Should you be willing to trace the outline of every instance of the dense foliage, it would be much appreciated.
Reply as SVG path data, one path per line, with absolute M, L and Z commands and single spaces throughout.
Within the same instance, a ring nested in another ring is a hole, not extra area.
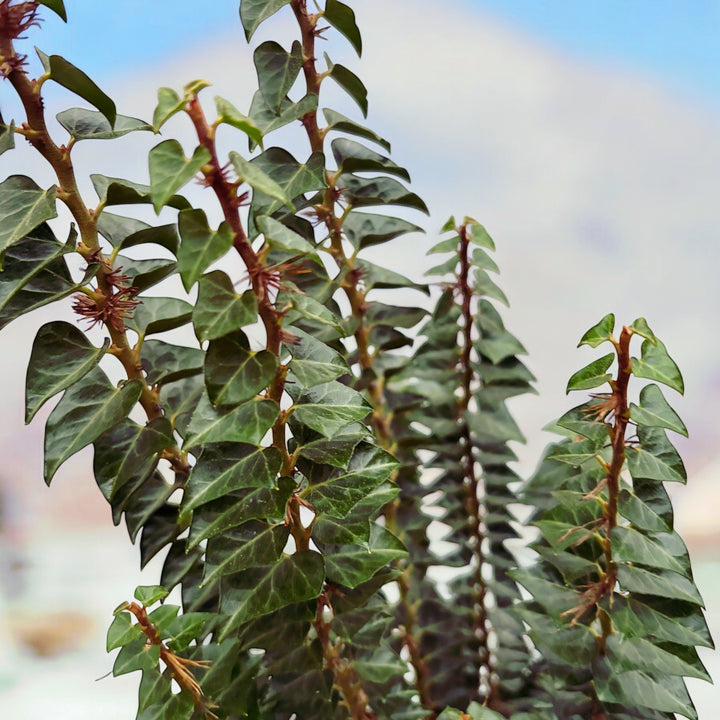
M 61 393 L 46 422 L 44 471 L 47 484 L 67 458 L 93 444 L 95 477 L 118 525 L 123 519 L 144 565 L 161 552 L 165 558 L 158 586 L 143 586 L 117 608 L 106 639 L 116 674 L 141 671 L 137 720 L 202 718 L 405 719 L 625 720 L 697 717 L 682 677 L 708 678 L 694 648 L 711 644 L 684 544 L 673 528 L 673 510 L 663 483 L 686 481 L 685 469 L 666 432 L 687 433 L 660 386 L 683 393 L 681 373 L 643 318 L 617 330 L 610 314 L 580 340 L 608 352 L 572 376 L 567 387 L 587 398 L 554 424 L 560 436 L 527 484 L 514 473 L 512 444 L 524 439 L 505 402 L 533 388 L 521 343 L 505 329 L 498 307 L 508 301 L 494 280 L 493 240 L 472 218 L 448 221 L 430 253 L 442 256 L 425 286 L 368 260 L 366 250 L 420 230 L 415 215 L 428 211 L 423 200 L 407 189 L 409 174 L 389 158 L 390 145 L 374 131 L 322 104 L 322 87 L 332 80 L 367 114 L 367 91 L 355 72 L 320 55 L 317 42 L 324 32 L 338 31 L 360 55 L 363 46 L 352 8 L 338 0 L 327 0 L 312 13 L 305 0 L 241 0 L 240 19 L 248 42 L 262 23 L 277 12 L 297 24 L 298 38 L 289 49 L 267 40 L 253 50 L 259 86 L 246 115 L 223 97 L 208 103 L 205 81 L 192 81 L 179 91 L 161 87 L 151 123 L 118 114 L 114 102 L 87 76 L 62 57 L 39 52 L 40 76 L 14 42 L 37 24 L 40 5 L 66 19 L 63 0 L 0 0 L 0 69 L 24 107 L 24 118 L 0 126 L 0 152 L 11 151 L 17 134 L 26 139 L 54 170 L 58 183 L 45 190 L 23 174 L 0 182 L 0 327 L 41 306 L 70 302 L 79 322 L 51 321 L 38 330 L 28 367 L 26 421 Z M 72 155 L 76 143 L 114 140 L 136 131 L 164 134 L 169 118 L 184 113 L 198 144 L 188 148 L 166 136 L 148 153 L 149 184 L 92 174 L 97 200 L 81 196 Z M 64 136 L 59 145 L 49 131 L 41 90 L 51 80 L 86 102 L 56 115 Z M 180 192 L 198 177 L 223 214 L 218 228 Z M 311 150 L 300 158 L 272 143 L 273 131 L 292 124 Z M 176 210 L 171 223 L 152 226 L 131 215 L 135 204 Z M 58 201 L 73 216 L 66 241 L 56 238 Z M 221 133 L 243 148 L 224 157 L 215 141 Z M 506 543 L 532 542 L 521 565 Z M 240 255 L 243 273 L 230 274 L 229 255 Z M 184 328 L 184 345 L 169 341 L 166 332 Z

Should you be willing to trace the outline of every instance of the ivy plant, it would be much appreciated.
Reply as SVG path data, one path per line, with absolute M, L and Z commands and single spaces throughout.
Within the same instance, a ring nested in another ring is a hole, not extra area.
M 426 203 L 408 188 L 409 173 L 390 158 L 390 144 L 363 122 L 324 105 L 325 83 L 337 84 L 367 116 L 368 92 L 356 73 L 320 52 L 319 39 L 336 31 L 360 56 L 363 42 L 351 6 L 338 0 L 241 0 L 238 19 L 247 40 L 276 12 L 297 29 L 290 48 L 268 39 L 253 47 L 258 87 L 245 113 L 199 80 L 158 91 L 157 107 L 147 121 L 120 114 L 113 100 L 67 59 L 38 50 L 35 64 L 16 42 L 40 24 L 40 10 L 67 18 L 63 0 L 0 0 L 0 72 L 21 103 L 23 116 L 0 124 L 0 152 L 12 151 L 17 135 L 25 139 L 53 170 L 57 181 L 47 189 L 21 173 L 0 182 L 0 327 L 40 307 L 73 308 L 75 321 L 51 320 L 37 332 L 27 370 L 26 423 L 50 400 L 56 400 L 45 426 L 44 479 L 49 484 L 63 463 L 86 446 L 94 447 L 94 476 L 117 524 L 124 523 L 144 565 L 159 554 L 164 559 L 158 585 L 137 587 L 116 609 L 106 637 L 115 675 L 139 672 L 138 720 L 246 719 L 643 720 L 697 716 L 682 678 L 708 678 L 695 648 L 712 645 L 684 543 L 673 527 L 673 511 L 664 483 L 686 481 L 685 469 L 667 433 L 688 434 L 660 387 L 683 393 L 681 373 L 644 318 L 618 328 L 609 314 L 583 336 L 581 344 L 608 351 L 572 376 L 566 388 L 586 397 L 552 426 L 563 438 L 548 449 L 536 473 L 525 483 L 513 469 L 513 444 L 524 440 L 506 401 L 534 389 L 521 344 L 504 326 L 492 238 L 475 219 L 449 220 L 428 253 L 441 257 L 424 285 L 367 259 L 369 249 L 419 231 Z M 81 195 L 73 150 L 78 143 L 119 142 L 136 131 L 161 135 L 147 157 L 147 182 L 90 174 L 96 198 Z M 57 114 L 60 132 L 50 131 L 42 92 L 52 81 L 81 103 Z M 274 132 L 289 125 L 310 149 L 299 157 L 274 143 Z M 182 115 L 195 140 L 187 147 L 166 133 L 168 119 Z M 135 205 L 148 205 L 172 222 L 146 223 L 133 215 Z M 194 206 L 183 192 L 197 178 L 204 187 L 204 207 Z M 519 562 L 511 548 L 524 545 L 535 560 Z M 70 214 L 68 228 L 58 222 L 58 203 Z M 207 218 L 213 204 L 223 220 L 217 225 Z M 231 257 L 237 255 L 244 270 L 233 275 Z

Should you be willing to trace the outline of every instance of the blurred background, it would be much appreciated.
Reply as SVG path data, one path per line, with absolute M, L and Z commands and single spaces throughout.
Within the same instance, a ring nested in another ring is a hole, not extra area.
M 540 395 L 517 403 L 513 409 L 529 441 L 521 454 L 520 473 L 529 474 L 550 437 L 540 429 L 578 401 L 563 395 L 568 376 L 592 358 L 590 349 L 574 350 L 582 333 L 610 311 L 624 324 L 644 315 L 684 371 L 686 397 L 668 398 L 686 422 L 691 439 L 676 442 L 689 470 L 688 486 L 673 488 L 678 530 L 687 541 L 715 637 L 720 637 L 720 530 L 716 519 L 720 496 L 720 362 L 720 285 L 716 279 L 720 254 L 720 4 L 703 0 L 584 0 L 445 0 L 364 0 L 353 4 L 365 44 L 361 63 L 340 40 L 326 43 L 331 57 L 357 72 L 370 92 L 369 126 L 393 143 L 393 159 L 410 170 L 414 189 L 431 206 L 431 219 L 411 218 L 428 228 L 428 234 L 383 246 L 383 263 L 418 280 L 429 264 L 424 255 L 449 213 L 476 217 L 496 240 L 501 285 L 512 302 L 505 323 L 525 344 Z M 136 584 L 157 582 L 157 564 L 139 573 L 139 554 L 122 527 L 112 528 L 108 507 L 91 479 L 92 452 L 81 452 L 58 473 L 49 490 L 42 481 L 42 430 L 49 408 L 28 428 L 22 427 L 24 371 L 37 327 L 59 316 L 41 311 L 7 327 L 0 336 L 0 630 L 11 641 L 0 644 L 0 710 L 3 716 L 39 720 L 102 716 L 106 720 L 134 718 L 136 675 L 95 681 L 111 670 L 113 658 L 104 654 L 104 635 L 114 607 L 131 596 Z M 68 26 L 44 9 L 42 30 L 31 30 L 25 53 L 35 44 L 48 54 L 61 54 L 90 75 L 113 98 L 122 114 L 151 119 L 158 86 L 178 88 L 200 76 L 213 83 L 206 96 L 223 95 L 245 112 L 256 85 L 252 61 L 237 18 L 238 0 L 213 0 L 200 5 L 189 0 L 126 0 L 122 3 L 67 0 Z M 147 151 L 159 138 L 138 134 L 122 140 L 79 144 L 74 155 L 80 176 L 95 172 L 147 182 Z M 17 149 L 0 157 L 0 178 L 22 171 L 47 188 L 54 178 L 20 142 Z M 716 717 L 720 688 L 689 680 L 701 720 Z M 296 33 L 284 10 L 260 29 L 254 43 L 270 37 L 289 43 Z M 0 105 L 6 120 L 23 118 L 8 84 L 0 84 Z M 46 97 L 50 114 L 80 103 L 55 86 Z M 326 102 L 359 120 L 359 112 L 337 94 Z M 167 131 L 190 143 L 187 125 L 178 117 Z M 720 663 L 715 652 L 702 653 L 715 680 L 720 680 Z

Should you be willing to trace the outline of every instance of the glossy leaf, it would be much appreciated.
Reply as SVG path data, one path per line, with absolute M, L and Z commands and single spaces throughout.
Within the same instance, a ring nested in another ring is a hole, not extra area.
M 229 617 L 220 634 L 221 641 L 239 625 L 253 618 L 262 616 L 291 604 L 316 598 L 321 591 L 325 575 L 323 558 L 320 554 L 311 550 L 306 550 L 284 558 L 274 565 L 252 568 L 224 579 L 223 584 L 221 608 Z
M 146 586 L 139 586 L 134 590 L 134 598 L 144 605 L 149 606 L 163 599 L 168 595 L 168 591 L 160 585 L 150 585 Z
M 636 423 L 648 426 L 666 428 L 688 437 L 688 431 L 681 419 L 670 406 L 665 399 L 659 387 L 654 383 L 643 388 L 640 395 L 640 405 L 630 403 L 630 418 Z
M 303 391 L 295 403 L 293 411 L 295 418 L 304 424 L 327 437 L 331 437 L 353 422 L 363 420 L 372 409 L 359 393 L 337 382 L 331 382 L 313 386 Z
M 141 361 L 148 383 L 153 384 L 172 382 L 202 373 L 204 360 L 204 352 L 197 348 L 193 348 L 171 344 L 160 340 L 148 340 L 143 343 L 141 355 Z
M 160 655 L 160 645 L 147 645 L 145 634 L 139 637 L 123 646 L 116 659 L 113 668 L 113 675 L 116 677 L 131 672 L 139 670 L 147 670 L 158 666 Z
M 84 73 L 59 55 L 47 56 L 36 48 L 37 53 L 49 78 L 82 98 L 97 108 L 106 118 L 111 128 L 115 126 L 116 114 L 115 103 Z
M 352 173 L 359 172 L 384 172 L 388 174 L 397 176 L 407 181 L 411 180 L 409 174 L 405 169 L 400 167 L 390 159 L 352 140 L 344 138 L 337 138 L 331 142 L 332 151 L 339 171 Z
M 27 370 L 25 422 L 29 423 L 44 403 L 58 393 L 80 381 L 98 364 L 110 345 L 110 340 L 106 339 L 100 348 L 95 347 L 77 327 L 65 322 L 58 321 L 42 325 L 35 338 Z
M 686 472 L 681 458 L 666 436 L 663 429 L 641 426 L 637 429 L 640 440 L 639 447 L 626 447 L 626 455 L 630 474 L 635 478 L 644 478 L 662 481 L 679 482 L 684 483 L 687 478 Z
M 378 215 L 353 211 L 347 216 L 343 225 L 343 232 L 354 248 L 360 249 L 387 242 L 402 235 L 413 232 L 424 232 L 422 228 L 403 219 L 382 215 Z
M 135 131 L 152 131 L 152 126 L 139 119 L 118 114 L 113 127 L 103 113 L 80 108 L 72 108 L 61 112 L 56 116 L 58 121 L 75 140 L 102 139 L 114 139 Z
M 215 232 L 208 225 L 207 218 L 204 211 L 200 209 L 189 209 L 181 211 L 178 217 L 178 230 L 182 240 L 178 253 L 178 267 L 185 289 L 189 290 L 200 278 L 210 264 L 228 252 L 232 246 L 233 240 L 232 231 L 228 224 L 223 222 Z
M 600 322 L 587 331 L 580 340 L 578 347 L 582 345 L 589 345 L 592 347 L 596 347 L 605 342 L 610 341 L 614 329 L 615 321 L 615 316 L 612 314 L 608 314 L 600 320 Z
M 121 612 L 114 616 L 113 621 L 108 630 L 106 641 L 106 651 L 109 652 L 114 649 L 127 644 L 142 634 L 142 630 L 140 624 L 132 624 L 131 619 L 131 615 L 127 612 Z
M 567 384 L 566 394 L 573 390 L 584 390 L 594 388 L 602 385 L 612 378 L 611 374 L 606 372 L 613 362 L 615 358 L 615 353 L 611 353 L 592 362 L 580 370 L 573 374 Z
M 210 342 L 207 350 L 204 369 L 206 385 L 211 402 L 215 405 L 228 405 L 240 403 L 253 397 L 266 388 L 275 375 L 278 364 L 277 356 L 266 350 L 255 352 L 250 350 L 247 338 L 242 332 L 236 332 Z
M 409 191 L 397 181 L 388 177 L 365 178 L 351 174 L 344 174 L 338 179 L 337 186 L 342 192 L 347 201 L 354 207 L 361 207 L 381 205 L 397 205 L 412 208 L 425 213 L 429 212 L 423 200 L 413 193 Z
M 328 68 L 328 77 L 332 78 L 340 87 L 344 89 L 353 100 L 357 103 L 361 110 L 364 117 L 367 117 L 368 107 L 367 90 L 358 76 L 342 65 L 332 63 L 326 53 L 325 58 Z
M 292 354 L 293 359 L 290 365 L 290 370 L 303 386 L 308 387 L 330 382 L 350 372 L 344 359 L 333 349 L 301 330 L 295 328 L 291 330 L 295 340 L 288 348 Z
M 668 354 L 664 344 L 658 339 L 654 340 L 644 340 L 641 350 L 641 358 L 632 358 L 632 371 L 635 376 L 657 381 L 662 383 L 676 390 L 680 393 L 684 394 L 684 384 L 682 376 L 676 364 Z
M 104 205 L 143 204 L 152 202 L 150 186 L 133 182 L 119 178 L 115 178 L 94 174 L 90 177 L 96 192 Z M 185 209 L 190 206 L 186 199 L 178 195 L 172 195 L 164 204 L 179 210 Z
M 156 214 L 172 198 L 176 191 L 185 185 L 200 169 L 204 165 L 210 161 L 210 155 L 205 147 L 197 147 L 190 159 L 185 157 L 182 147 L 178 141 L 170 139 L 162 142 L 151 150 L 149 155 L 150 195 Z
M 240 295 L 236 294 L 231 280 L 224 272 L 217 270 L 200 277 L 198 287 L 198 297 L 192 317 L 196 335 L 200 341 L 213 340 L 224 336 L 256 321 L 257 317 L 257 299 L 253 291 L 249 290 Z
M 256 225 L 259 231 L 263 233 L 267 244 L 270 248 L 282 250 L 300 254 L 306 254 L 313 253 L 316 248 L 300 235 L 270 216 L 263 215 L 256 218 Z
M 360 57 L 362 53 L 362 41 L 360 33 L 356 23 L 354 11 L 347 5 L 337 0 L 327 0 L 323 14 L 323 18 L 347 38 Z
M 140 395 L 143 386 L 140 380 L 129 381 L 117 389 L 110 383 L 103 371 L 96 367 L 85 376 L 82 382 L 74 385 L 67 390 L 48 418 L 46 427 L 44 472 L 45 480 L 49 484 L 57 469 L 70 457 L 83 448 L 96 440 L 101 434 L 127 417 Z
M 2 253 L 13 244 L 21 240 L 43 223 L 57 216 L 55 205 L 56 191 L 54 186 L 44 192 L 31 178 L 20 175 L 12 175 L 0 184 L 0 271 L 3 265 Z
M 333 130 L 350 134 L 370 140 L 378 144 L 390 152 L 391 146 L 389 142 L 370 129 L 360 125 L 338 112 L 324 107 L 323 112 L 325 119 L 328 124 L 328 130 Z

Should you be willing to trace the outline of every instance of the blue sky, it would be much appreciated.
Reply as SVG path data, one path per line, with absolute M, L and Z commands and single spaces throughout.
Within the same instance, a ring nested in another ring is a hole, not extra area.
M 720 2 L 714 0 L 472 0 L 451 0 L 473 11 L 487 13 L 566 54 L 571 58 L 654 76 L 684 94 L 720 108 Z M 46 21 L 42 34 L 33 33 L 33 38 L 46 52 L 62 54 L 98 79 L 122 73 L 115 65 L 130 55 L 137 66 L 153 62 L 217 32 L 229 33 L 235 23 L 239 37 L 238 0 L 206 0 L 198 6 L 197 0 L 127 0 L 120 3 L 99 3 L 95 0 L 65 0 L 71 21 L 66 27 L 47 10 L 43 10 Z

